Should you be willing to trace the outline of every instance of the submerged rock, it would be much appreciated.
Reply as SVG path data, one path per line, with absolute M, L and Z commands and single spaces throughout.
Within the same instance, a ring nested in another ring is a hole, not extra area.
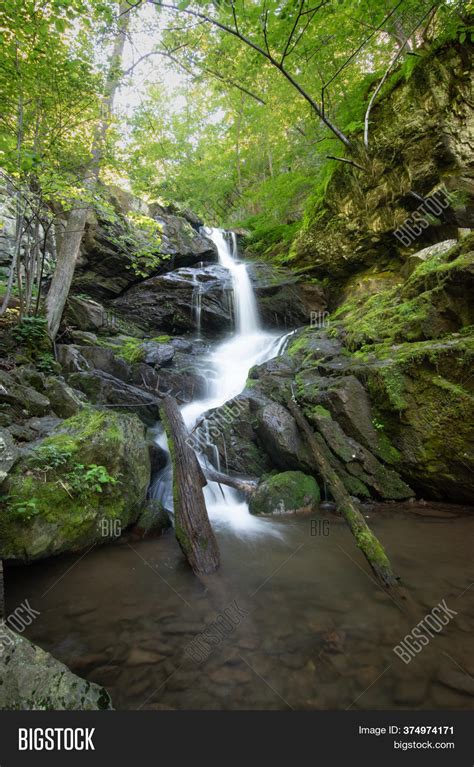
M 287 471 L 268 478 L 259 485 L 256 491 L 251 497 L 249 504 L 249 509 L 252 514 L 302 514 L 314 511 L 318 504 L 320 499 L 319 487 L 314 478 L 297 471 Z
M 150 498 L 146 503 L 144 508 L 139 517 L 133 529 L 133 535 L 140 538 L 154 536 L 160 536 L 171 527 L 170 517 L 159 501 Z
M 80 678 L 71 672 L 68 668 L 42 649 L 3 625 L 0 629 L 1 638 L 0 657 L 0 710 L 99 710 L 112 709 L 111 697 L 103 687 Z

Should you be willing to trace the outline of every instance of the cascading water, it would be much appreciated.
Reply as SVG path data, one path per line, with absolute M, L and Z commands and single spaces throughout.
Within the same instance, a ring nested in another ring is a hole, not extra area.
M 195 322 L 196 332 L 199 339 L 201 335 L 201 324 L 202 302 L 202 287 L 200 282 L 195 278 L 192 296 L 192 309 Z
M 250 367 L 261 364 L 277 355 L 284 344 L 288 334 L 283 336 L 263 330 L 260 324 L 256 299 L 246 265 L 238 261 L 237 244 L 235 234 L 227 235 L 224 230 L 213 228 L 204 230 L 206 234 L 216 245 L 220 265 L 229 270 L 232 280 L 234 297 L 235 331 L 229 339 L 215 346 L 210 353 L 207 361 L 212 374 L 208 395 L 205 399 L 192 402 L 184 406 L 181 411 L 187 427 L 191 430 L 204 413 L 231 400 L 244 389 Z M 260 532 L 273 532 L 278 535 L 277 528 L 267 521 L 250 515 L 247 504 L 234 489 L 210 482 L 204 490 L 208 512 L 213 525 L 230 527 L 241 533 L 252 534 Z M 155 486 L 153 494 L 162 501 L 166 508 L 170 508 L 172 499 L 171 486 L 171 467 L 167 467 L 161 474 Z M 159 437 L 159 443 L 162 447 L 167 443 L 164 434 Z M 213 452 L 218 457 L 217 449 Z

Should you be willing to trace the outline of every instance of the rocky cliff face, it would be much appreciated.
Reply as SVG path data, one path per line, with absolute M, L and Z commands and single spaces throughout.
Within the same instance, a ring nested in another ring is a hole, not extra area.
M 458 229 L 472 227 L 474 223 L 474 116 L 472 101 L 473 72 L 472 61 L 473 45 L 467 41 L 464 45 L 450 43 L 432 52 L 418 62 L 407 81 L 402 75 L 392 77 L 392 90 L 374 108 L 371 115 L 370 144 L 368 153 L 361 149 L 358 159 L 364 170 L 337 162 L 323 201 L 308 217 L 294 245 L 294 264 L 311 268 L 310 273 L 343 284 L 355 273 L 373 266 L 373 272 L 396 271 L 410 254 L 427 245 L 456 236 Z M 407 246 L 393 234 L 423 203 L 444 188 L 450 193 L 449 204 L 437 214 L 434 206 L 426 208 L 426 224 Z M 355 142 L 361 145 L 361 137 L 355 136 Z

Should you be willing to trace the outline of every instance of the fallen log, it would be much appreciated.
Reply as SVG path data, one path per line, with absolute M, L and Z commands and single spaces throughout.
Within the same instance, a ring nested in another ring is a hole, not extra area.
M 215 482 L 221 485 L 225 485 L 233 488 L 239 491 L 248 499 L 255 491 L 258 485 L 258 480 L 254 479 L 246 479 L 230 476 L 218 471 L 212 467 L 206 467 L 204 469 L 204 473 L 208 481 Z
M 173 469 L 173 489 L 175 533 L 182 550 L 194 572 L 198 574 L 211 574 L 218 569 L 220 562 L 218 546 L 208 516 L 202 489 L 207 483 L 194 451 L 187 442 L 189 436 L 176 400 L 169 395 L 163 398 L 160 410 L 168 441 Z
M 390 589 L 398 585 L 398 578 L 394 573 L 390 562 L 382 546 L 367 524 L 362 514 L 356 506 L 330 462 L 328 449 L 321 435 L 313 431 L 298 405 L 291 399 L 286 406 L 293 416 L 307 442 L 319 471 L 326 481 L 336 504 L 349 526 L 359 548 L 366 558 L 374 573 L 381 582 L 383 586 Z

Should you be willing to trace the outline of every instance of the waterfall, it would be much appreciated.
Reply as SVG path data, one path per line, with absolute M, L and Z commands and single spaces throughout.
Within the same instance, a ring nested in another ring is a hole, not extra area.
M 237 262 L 238 256 L 237 239 L 235 233 L 231 233 L 231 247 L 225 233 L 222 229 L 208 229 L 206 234 L 215 244 L 217 249 L 219 262 L 222 266 L 228 269 L 231 274 L 233 285 L 236 334 L 247 335 L 254 333 L 260 329 L 257 306 L 255 296 L 247 270 L 246 264 Z
M 207 361 L 212 374 L 209 384 L 209 395 L 204 399 L 192 402 L 184 406 L 181 411 L 187 427 L 191 431 L 203 414 L 212 409 L 223 405 L 241 392 L 245 387 L 249 371 L 255 365 L 261 364 L 275 356 L 280 352 L 289 334 L 282 335 L 278 333 L 265 331 L 261 327 L 255 295 L 245 263 L 239 261 L 235 233 L 228 235 L 221 229 L 205 229 L 205 234 L 215 243 L 220 264 L 230 272 L 234 294 L 235 331 L 226 341 L 216 344 L 211 351 Z M 213 525 L 230 527 L 242 534 L 270 533 L 279 534 L 268 520 L 262 520 L 249 514 L 247 504 L 234 489 L 210 483 L 204 490 L 208 512 Z M 171 474 L 170 467 L 166 467 L 157 479 L 153 491 L 154 496 L 168 502 L 167 509 L 172 495 L 170 488 Z M 207 441 L 216 465 L 219 455 L 217 444 L 225 438 L 226 423 L 222 422 Z M 211 430 L 205 425 L 201 429 L 203 434 L 210 434 Z M 205 464 L 208 459 L 200 454 L 200 460 Z M 160 445 L 166 439 L 161 434 Z
M 201 323 L 202 301 L 202 287 L 199 281 L 195 275 L 193 282 L 194 285 L 192 295 L 192 311 L 195 323 L 196 332 L 199 339 L 201 335 Z

